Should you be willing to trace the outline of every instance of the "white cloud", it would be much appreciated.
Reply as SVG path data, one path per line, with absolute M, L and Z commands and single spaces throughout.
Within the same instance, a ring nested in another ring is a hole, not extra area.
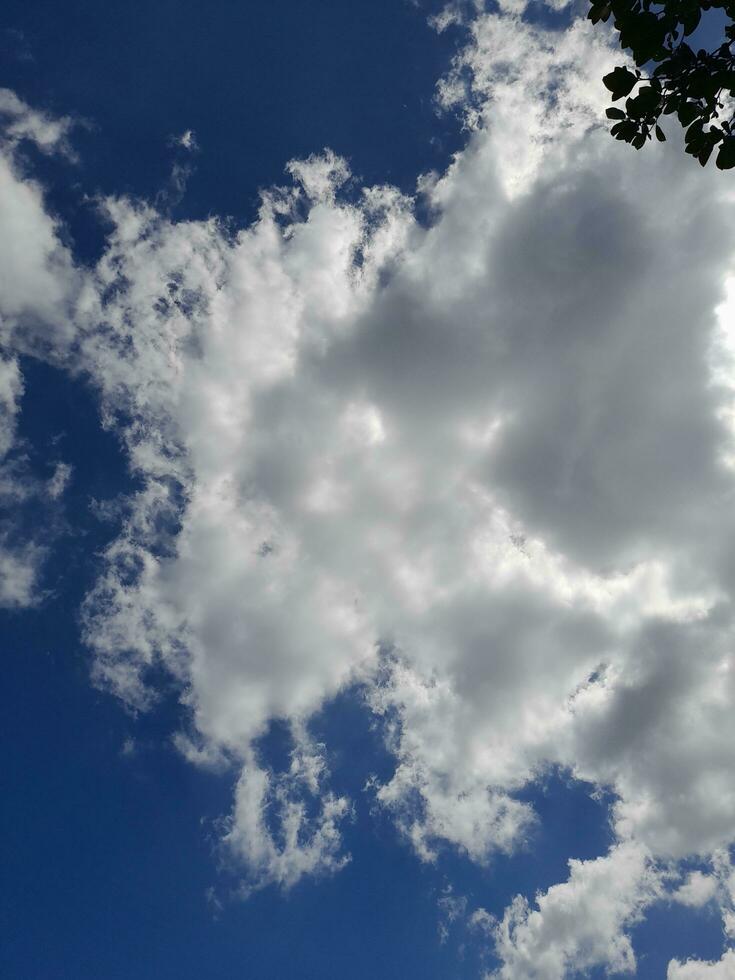
M 689 960 L 683 963 L 675 960 L 670 963 L 667 972 L 667 980 L 732 980 L 735 976 L 735 950 L 730 950 L 725 952 L 720 960 L 715 962 L 708 962 L 696 960 Z
M 70 481 L 73 469 L 71 465 L 63 462 L 60 462 L 56 464 L 53 474 L 47 483 L 47 493 L 54 500 L 60 497 L 65 491 Z
M 722 917 L 724 939 L 728 945 L 735 941 L 735 872 L 728 851 L 724 849 L 715 852 L 711 859 L 711 872 L 706 874 L 699 870 L 691 871 L 680 887 L 670 896 L 671 900 L 695 908 L 700 908 L 709 903 L 716 903 Z M 667 972 L 667 980 L 732 980 L 735 976 L 735 949 L 726 949 L 720 960 L 710 962 L 692 959 L 683 962 L 676 960 L 670 961 Z
M 684 883 L 670 896 L 670 900 L 694 907 L 700 907 L 708 903 L 716 903 L 722 917 L 724 935 L 729 942 L 735 941 L 735 872 L 727 849 L 722 849 L 714 852 L 710 860 L 711 872 L 706 874 L 698 870 L 690 873 Z
M 0 523 L 0 606 L 13 609 L 36 605 L 44 597 L 38 583 L 51 534 L 48 527 L 44 544 L 18 530 L 19 508 L 29 500 L 60 497 L 66 466 L 60 463 L 47 488 L 32 477 L 15 439 L 23 385 L 17 354 L 32 352 L 63 362 L 75 330 L 68 316 L 78 285 L 71 257 L 58 238 L 56 221 L 47 213 L 41 187 L 28 176 L 22 153 L 22 141 L 32 141 L 45 153 L 69 153 L 67 135 L 72 123 L 69 119 L 57 120 L 33 110 L 8 89 L 0 89 L 0 227 L 4 231 L 0 237 L 0 505 L 4 513 Z
M 0 514 L 0 608 L 11 609 L 28 608 L 38 603 L 42 597 L 38 584 L 42 565 L 47 553 L 46 545 L 18 531 L 15 519 L 24 503 L 31 499 L 45 496 L 44 489 L 30 475 L 22 455 L 14 452 L 17 447 L 17 421 L 23 389 L 23 381 L 17 360 L 0 355 Z
M 27 608 L 36 604 L 40 598 L 37 585 L 41 565 L 46 555 L 46 550 L 38 544 L 26 543 L 19 545 L 8 538 L 5 533 L 0 533 L 0 608 L 13 609 Z
M 16 350 L 39 349 L 46 356 L 60 357 L 74 334 L 68 314 L 77 290 L 78 282 L 69 252 L 59 240 L 57 224 L 47 211 L 40 185 L 29 177 L 22 151 L 22 139 L 30 140 L 46 153 L 65 151 L 69 120 L 55 120 L 34 111 L 8 90 L 0 88 L 0 227 L 4 228 L 0 241 L 0 344 Z
M 558 980 L 600 966 L 612 974 L 634 973 L 636 968 L 634 951 L 625 929 L 641 918 L 643 911 L 658 897 L 660 886 L 657 877 L 648 867 L 646 853 L 635 844 L 618 844 L 606 856 L 590 861 L 570 861 L 570 876 L 567 882 L 554 886 L 536 898 L 537 908 L 531 910 L 526 899 L 518 896 L 505 912 L 503 919 L 496 927 L 496 950 L 503 963 L 493 975 L 500 980 Z
M 438 931 L 440 942 L 444 943 L 448 940 L 452 926 L 466 917 L 467 905 L 467 900 L 466 896 L 456 894 L 451 885 L 446 885 L 437 901 L 437 905 L 439 913 Z
M 32 108 L 17 96 L 12 90 L 0 87 L 0 121 L 2 125 L 2 134 L 0 134 L 3 144 L 13 146 L 22 140 L 30 140 L 46 153 L 59 152 L 72 158 L 74 154 L 69 141 L 69 134 L 75 123 L 70 117 L 58 118 Z
M 704 905 L 714 897 L 717 891 L 717 879 L 700 871 L 693 871 L 688 876 L 686 880 L 672 896 L 672 900 L 685 905 L 698 908 Z
M 349 801 L 330 792 L 320 793 L 325 767 L 321 745 L 315 745 L 305 732 L 297 727 L 294 733 L 294 744 L 289 772 L 277 775 L 261 767 L 253 756 L 246 760 L 237 784 L 234 808 L 222 843 L 247 867 L 248 875 L 243 884 L 244 895 L 273 882 L 288 889 L 304 876 L 332 873 L 341 869 L 349 859 L 341 850 L 340 824 L 350 813 Z M 308 811 L 310 801 L 317 810 L 312 816 Z
M 506 773 L 495 778 L 490 766 L 503 767 L 502 747 L 486 742 L 480 747 L 471 745 L 472 733 L 463 716 L 467 706 L 446 684 L 435 677 L 425 681 L 404 664 L 392 664 L 386 682 L 376 687 L 370 698 L 371 709 L 379 715 L 395 719 L 388 743 L 396 757 L 398 765 L 390 782 L 377 788 L 377 800 L 395 814 L 398 825 L 424 861 L 435 860 L 437 842 L 448 841 L 459 847 L 474 860 L 483 862 L 495 850 L 511 852 L 521 843 L 535 821 L 531 806 L 512 799 L 506 791 L 494 789 L 498 785 L 517 789 L 528 777 L 528 772 Z M 444 733 L 448 726 L 453 737 L 448 741 Z M 511 765 L 517 761 L 514 754 L 507 762 Z M 479 749 L 485 759 L 475 758 Z
M 112 229 L 104 256 L 89 275 L 74 271 L 36 187 L 10 159 L 3 164 L 6 212 L 23 232 L 2 321 L 9 344 L 65 360 L 69 345 L 99 391 L 106 425 L 118 430 L 142 485 L 85 606 L 85 636 L 96 655 L 95 677 L 137 708 L 156 702 L 149 667 L 162 667 L 178 680 L 191 723 L 176 743 L 192 762 L 240 769 L 226 843 L 246 869 L 246 888 L 293 884 L 302 875 L 341 867 L 340 830 L 350 804 L 332 795 L 320 752 L 308 747 L 308 718 L 338 691 L 360 678 L 396 758 L 395 774 L 374 791 L 424 860 L 448 843 L 480 862 L 527 844 L 536 815 L 514 795 L 554 765 L 613 793 L 616 843 L 605 858 L 572 864 L 570 878 L 537 898 L 537 909 L 518 899 L 496 930 L 505 976 L 559 977 L 594 964 L 629 970 L 635 961 L 626 930 L 656 896 L 656 868 L 693 854 L 706 859 L 732 842 L 735 823 L 735 688 L 731 636 L 733 580 L 732 364 L 725 345 L 732 327 L 726 285 L 734 273 L 733 196 L 726 175 L 697 169 L 671 144 L 638 154 L 612 141 L 599 122 L 607 96 L 598 79 L 615 60 L 598 31 L 580 21 L 567 33 L 527 26 L 514 15 L 482 15 L 439 96 L 469 112 L 469 141 L 444 174 L 420 183 L 434 223 L 420 226 L 410 201 L 389 187 L 368 188 L 350 202 L 348 165 L 331 152 L 288 165 L 293 184 L 265 193 L 257 222 L 235 234 L 219 221 L 174 222 L 151 205 L 122 198 L 104 203 Z M 273 718 L 287 720 L 297 732 L 294 770 L 272 774 L 253 748 Z M 678 891 L 684 903 L 703 897 L 700 879 Z
M 16 418 L 23 389 L 21 374 L 16 360 L 8 358 L 9 359 L 0 359 L 0 421 L 0 458 L 5 457 L 12 446 L 15 438 Z
M 193 152 L 197 151 L 199 148 L 195 132 L 189 129 L 179 135 L 171 138 L 171 145 L 176 146 L 188 151 Z

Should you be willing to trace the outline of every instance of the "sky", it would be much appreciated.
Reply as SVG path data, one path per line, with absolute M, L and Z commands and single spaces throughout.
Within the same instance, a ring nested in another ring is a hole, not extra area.
M 612 37 L 564 0 L 312 2 L 6 0 L 0 15 L 0 694 L 0 975 L 16 980 L 288 980 L 352 978 L 542 980 L 623 975 L 671 980 L 731 980 L 735 975 L 735 518 L 735 188 L 729 174 L 700 168 L 682 153 L 680 132 L 638 153 L 608 136 L 602 76 L 622 60 Z

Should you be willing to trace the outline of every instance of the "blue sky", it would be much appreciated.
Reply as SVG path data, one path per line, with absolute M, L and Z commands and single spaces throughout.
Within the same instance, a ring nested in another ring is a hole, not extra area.
M 0 615 L 3 651 L 0 972 L 10 978 L 482 978 L 545 980 L 622 974 L 673 980 L 728 980 L 735 937 L 735 767 L 732 538 L 735 257 L 730 178 L 685 160 L 676 140 L 636 154 L 605 133 L 602 76 L 620 57 L 572 5 L 315 2 L 6 3 L 0 16 L 0 412 Z

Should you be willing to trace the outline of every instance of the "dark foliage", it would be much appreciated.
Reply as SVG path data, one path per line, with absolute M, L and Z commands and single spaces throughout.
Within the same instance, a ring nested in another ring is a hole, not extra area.
M 732 48 L 735 41 L 735 0 L 591 0 L 590 18 L 594 24 L 612 18 L 622 49 L 630 51 L 636 66 L 634 70 L 619 66 L 602 79 L 614 102 L 625 98 L 624 108 L 610 107 L 606 115 L 615 122 L 610 132 L 617 139 L 630 143 L 638 150 L 654 135 L 661 142 L 666 138 L 659 124 L 661 115 L 676 117 L 685 130 L 686 151 L 704 166 L 717 147 L 716 166 L 722 170 L 735 167 L 735 59 Z M 686 40 L 698 28 L 703 12 L 716 8 L 722 10 L 728 19 L 722 44 L 714 50 L 693 50 Z

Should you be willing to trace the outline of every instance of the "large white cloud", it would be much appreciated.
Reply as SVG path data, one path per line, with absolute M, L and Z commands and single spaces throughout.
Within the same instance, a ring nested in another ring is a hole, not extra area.
M 468 144 L 443 175 L 425 175 L 419 185 L 433 223 L 421 226 L 410 201 L 389 187 L 344 194 L 347 166 L 331 153 L 290 164 L 292 184 L 265 194 L 257 222 L 235 233 L 218 221 L 175 223 L 148 204 L 120 198 L 104 204 L 113 230 L 96 270 L 75 271 L 44 209 L 40 190 L 7 163 L 7 213 L 27 219 L 27 247 L 13 282 L 9 348 L 49 350 L 61 365 L 69 348 L 98 389 L 107 425 L 118 428 L 142 486 L 85 607 L 85 636 L 96 655 L 96 679 L 139 708 L 156 701 L 149 667 L 163 667 L 178 679 L 191 722 L 177 742 L 191 760 L 241 771 L 225 841 L 246 867 L 247 889 L 341 866 L 339 825 L 350 805 L 331 794 L 323 749 L 309 742 L 308 717 L 344 686 L 362 680 L 396 759 L 395 775 L 374 791 L 425 861 L 447 842 L 481 862 L 528 839 L 536 815 L 513 795 L 553 764 L 614 793 L 615 846 L 605 858 L 573 865 L 570 878 L 539 897 L 536 911 L 517 899 L 496 931 L 501 977 L 561 977 L 595 964 L 628 970 L 635 961 L 625 930 L 658 895 L 669 861 L 721 853 L 735 837 L 735 693 L 731 639 L 733 579 L 732 357 L 733 193 L 727 175 L 695 169 L 677 148 L 653 147 L 639 155 L 611 141 L 600 121 L 606 97 L 599 80 L 616 58 L 598 31 L 579 21 L 567 32 L 546 31 L 505 13 L 478 16 L 439 97 L 468 114 Z M 286 719 L 295 734 L 292 770 L 276 777 L 253 748 L 272 718 Z

